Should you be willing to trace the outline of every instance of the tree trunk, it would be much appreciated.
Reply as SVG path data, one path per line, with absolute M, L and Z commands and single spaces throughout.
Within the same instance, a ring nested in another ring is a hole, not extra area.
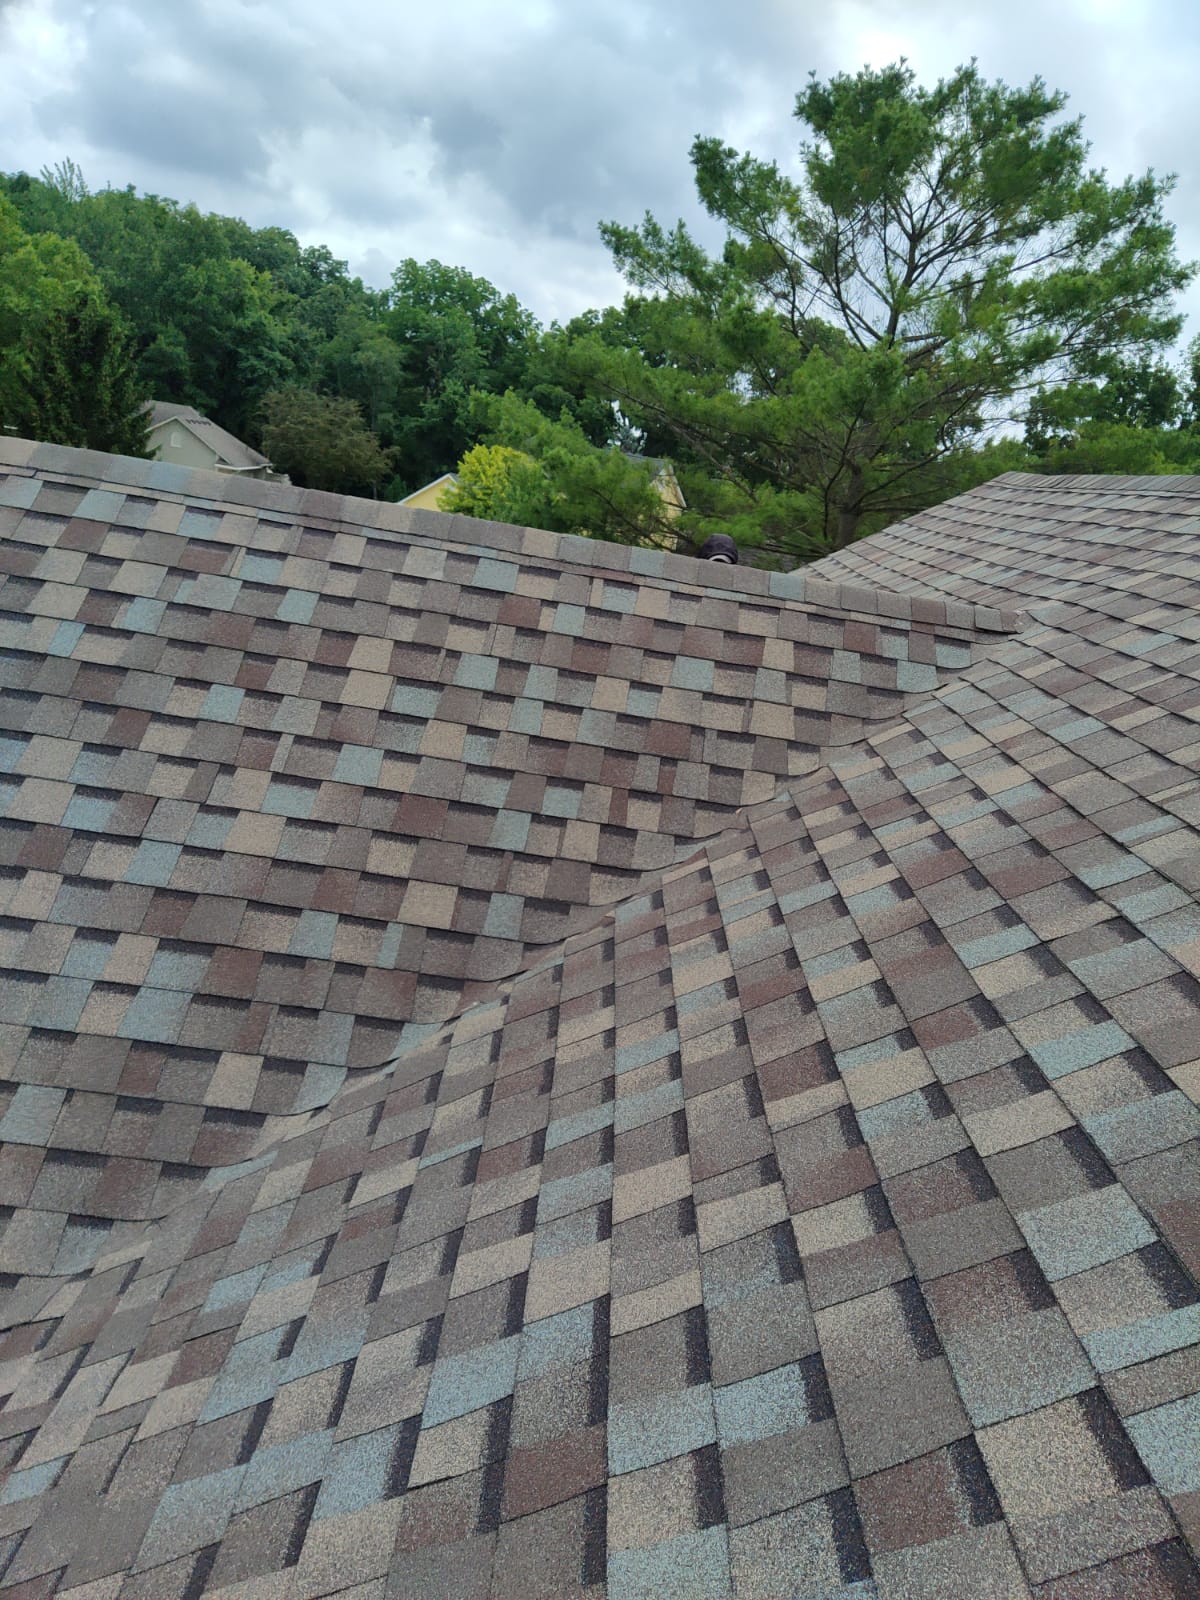
M 853 465 L 849 471 L 843 495 L 839 497 L 836 507 L 836 531 L 834 549 L 844 549 L 856 539 L 862 513 L 862 497 L 864 486 L 864 476 L 861 466 Z
M 857 506 L 840 506 L 837 510 L 836 534 L 833 549 L 842 550 L 855 541 L 862 513 Z

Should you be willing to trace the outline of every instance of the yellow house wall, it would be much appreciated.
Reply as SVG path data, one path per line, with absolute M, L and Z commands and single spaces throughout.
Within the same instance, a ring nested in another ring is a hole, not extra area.
M 453 486 L 451 475 L 445 475 L 402 499 L 401 504 L 429 510 L 442 510 L 441 499 Z
M 658 495 L 664 506 L 664 514 L 670 519 L 677 518 L 686 507 L 680 487 L 673 471 L 659 471 L 652 481 L 652 487 Z

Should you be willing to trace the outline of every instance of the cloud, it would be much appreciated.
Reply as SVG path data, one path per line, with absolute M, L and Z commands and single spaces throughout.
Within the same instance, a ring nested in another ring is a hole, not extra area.
M 1172 208 L 1186 251 L 1200 256 L 1200 178 L 1189 171 L 1200 118 L 1187 72 L 1200 39 L 1200 20 L 1188 0 L 1072 0 L 1056 8 L 1028 0 L 834 0 L 819 9 L 786 0 L 604 0 L 444 1 L 439 5 L 393 7 L 384 0 L 194 1 L 186 7 L 136 0 L 0 0 L 8 72 L 7 161 L 31 170 L 72 155 L 92 181 L 134 185 L 292 229 L 306 242 L 324 242 L 377 282 L 404 256 L 439 257 L 486 276 L 545 316 L 565 316 L 621 292 L 596 231 L 600 219 L 635 221 L 648 209 L 670 222 L 682 215 L 702 227 L 686 154 L 696 133 L 713 133 L 740 148 L 793 161 L 800 131 L 790 113 L 810 70 L 822 75 L 907 55 L 922 78 L 934 78 L 976 54 L 986 75 L 1016 82 L 1038 75 L 1069 92 L 1103 163 L 1119 173 L 1151 166 L 1187 173 Z

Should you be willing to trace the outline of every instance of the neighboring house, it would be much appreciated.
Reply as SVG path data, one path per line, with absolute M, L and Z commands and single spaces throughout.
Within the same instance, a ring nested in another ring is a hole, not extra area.
M 457 486 L 457 475 L 451 471 L 443 474 L 401 499 L 398 504 L 415 508 L 439 511 L 445 509 L 442 505 L 442 497 Z
M 664 458 L 651 458 L 632 453 L 626 452 L 627 459 L 633 462 L 646 462 L 656 468 L 650 484 L 664 504 L 664 513 L 669 520 L 675 520 L 686 508 L 686 501 L 671 462 Z
M 0 438 L 0 1596 L 7 1600 L 603 1600 L 634 1600 L 1198 1600 L 1200 1567 L 1200 478 L 1003 477 L 795 573 L 771 573 L 495 524 L 483 549 L 407 506 L 150 470 L 144 462 Z
M 190 406 L 172 402 L 149 401 L 144 409 L 148 415 L 147 444 L 155 458 L 174 464 L 234 475 L 284 483 L 290 482 L 286 475 L 276 473 L 266 457 Z

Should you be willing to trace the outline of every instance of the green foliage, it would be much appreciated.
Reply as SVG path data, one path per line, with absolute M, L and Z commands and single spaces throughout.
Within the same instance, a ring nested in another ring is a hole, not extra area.
M 545 486 L 543 502 L 537 506 L 527 479 L 530 506 L 538 510 L 536 522 L 526 514 L 520 520 L 553 530 L 600 538 L 619 543 L 675 547 L 674 530 L 663 500 L 653 485 L 658 464 L 643 458 L 633 458 L 615 447 L 595 447 L 567 411 L 556 421 L 544 416 L 533 403 L 510 391 L 500 398 L 476 399 L 481 425 L 494 443 L 537 463 Z
M 371 429 L 386 438 L 392 439 L 396 432 L 405 364 L 403 351 L 378 324 L 357 308 L 341 318 L 321 353 L 320 366 L 322 378 L 332 391 L 359 404 Z
M 1167 429 L 1184 421 L 1185 398 L 1180 374 L 1159 359 L 1110 363 L 1103 381 L 1074 381 L 1052 389 L 1040 388 L 1030 401 L 1026 417 L 1025 437 L 1030 450 L 1038 457 L 1072 442 L 1082 426 L 1091 422 L 1136 430 Z
M 437 262 L 404 261 L 382 294 L 366 288 L 323 246 L 302 247 L 289 231 L 274 227 L 255 229 L 240 219 L 204 214 L 195 207 L 128 189 L 90 192 L 78 168 L 68 162 L 36 179 L 20 173 L 0 181 L 29 231 L 70 237 L 82 248 L 132 332 L 141 383 L 154 397 L 188 403 L 251 443 L 261 443 L 262 402 L 268 395 L 294 388 L 355 402 L 381 447 L 390 452 L 395 492 L 402 493 L 450 469 L 477 437 L 472 430 L 473 392 L 525 391 L 525 368 L 539 348 L 540 330 L 531 313 L 483 279 Z M 555 413 L 575 398 L 548 374 L 548 359 L 540 354 L 534 384 Z M 343 480 L 340 465 L 326 483 L 312 461 L 302 476 L 327 488 Z M 585 400 L 593 427 L 604 407 Z
M 521 381 L 528 349 L 538 325 L 512 295 L 502 296 L 490 283 L 459 268 L 408 259 L 394 273 L 381 330 L 400 353 L 389 433 L 395 447 L 399 479 L 411 490 L 449 469 L 475 440 L 472 424 L 474 392 L 500 393 Z
M 573 349 L 579 340 L 591 338 L 618 349 L 627 339 L 623 313 L 614 307 L 601 312 L 589 311 L 569 321 L 565 327 L 556 324 L 530 340 L 520 392 L 546 417 L 556 421 L 566 415 L 595 447 L 616 444 L 633 449 L 641 442 L 637 432 L 620 413 L 611 395 L 595 391 L 586 374 L 578 372 Z
M 262 446 L 277 471 L 286 473 L 299 485 L 346 493 L 375 492 L 391 471 L 391 457 L 364 423 L 357 403 L 293 386 L 268 394 L 262 402 Z
M 1200 473 L 1200 430 L 1140 427 L 1127 423 L 1092 420 L 1083 423 L 1071 434 L 1053 441 L 1032 464 L 1034 471 L 1073 474 L 1116 473 L 1142 476 Z
M 805 132 L 798 165 L 788 171 L 701 137 L 691 149 L 699 197 L 727 235 L 719 253 L 706 252 L 682 225 L 601 230 L 631 287 L 624 303 L 544 329 L 516 299 L 463 268 L 405 259 L 384 291 L 369 290 L 325 247 L 133 189 L 91 191 L 75 164 L 0 179 L 0 409 L 25 431 L 128 450 L 142 448 L 141 395 L 187 403 L 262 449 L 302 484 L 401 495 L 460 465 L 459 508 L 468 513 L 662 547 L 728 530 L 765 565 L 806 560 L 1005 469 L 1181 471 L 1193 461 L 1192 428 L 1200 429 L 1200 341 L 1179 373 L 1161 359 L 1178 326 L 1170 297 L 1189 280 L 1162 209 L 1171 185 L 1150 174 L 1115 185 L 1089 168 L 1080 126 L 1038 79 L 1024 89 L 985 83 L 973 65 L 926 90 L 902 64 L 807 84 L 795 107 Z M 653 485 L 657 457 L 673 461 L 689 510 L 674 521 Z
M 1179 421 L 1182 426 L 1200 426 L 1200 334 L 1189 343 L 1179 374 L 1180 392 Z
M 681 225 L 668 232 L 650 216 L 635 230 L 610 223 L 601 231 L 634 291 L 625 306 L 623 347 L 585 336 L 572 346 L 573 366 L 678 460 L 698 531 L 730 531 L 742 542 L 804 559 L 941 498 L 950 461 L 1017 413 L 1032 388 L 1099 380 L 1121 360 L 1147 359 L 1179 331 L 1170 299 L 1192 275 L 1177 259 L 1162 205 L 1171 185 L 1149 174 L 1114 186 L 1088 166 L 1079 122 L 1060 118 L 1066 100 L 1036 80 L 1025 89 L 986 83 L 972 64 L 926 90 L 902 64 L 810 84 L 797 98 L 796 115 L 807 130 L 798 176 L 702 137 L 691 148 L 698 192 L 708 212 L 728 229 L 723 252 L 712 258 Z
M 91 194 L 81 185 L 67 192 L 55 185 L 50 203 L 58 205 L 53 226 L 78 241 L 133 331 L 142 377 L 156 397 L 189 403 L 236 433 L 245 433 L 263 393 L 290 377 L 287 335 L 278 315 L 279 296 L 269 275 L 232 253 L 220 219 L 154 196 L 138 197 L 132 189 Z M 35 217 L 46 207 L 49 198 L 29 187 L 22 191 L 25 205 Z
M 529 455 L 506 446 L 479 444 L 466 451 L 456 470 L 457 484 L 442 497 L 442 509 L 474 517 L 527 526 L 552 527 L 552 493 L 544 471 Z
M 137 455 L 145 454 L 145 424 L 140 407 L 144 396 L 136 377 L 133 358 L 121 318 L 109 301 L 83 253 L 74 243 L 47 232 L 32 236 L 21 227 L 15 208 L 0 196 L 0 425 L 11 432 L 51 442 Z
M 52 167 L 43 167 L 40 175 L 42 183 L 55 192 L 68 203 L 86 199 L 90 192 L 81 169 L 74 161 L 69 158 L 57 163 Z
M 1030 469 L 1044 473 L 1160 475 L 1200 473 L 1200 379 L 1200 341 L 1193 343 L 1180 367 L 1174 369 L 1158 359 L 1112 365 L 1102 382 L 1081 382 L 1038 392 L 1030 403 L 1025 434 Z

